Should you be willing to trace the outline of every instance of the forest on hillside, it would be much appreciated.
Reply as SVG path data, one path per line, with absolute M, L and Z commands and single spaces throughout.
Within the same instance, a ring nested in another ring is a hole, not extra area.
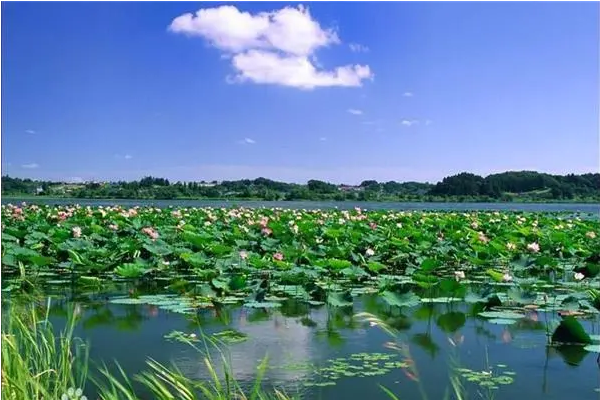
M 14 178 L 7 176 L 2 177 L 2 196 L 43 196 L 100 199 L 234 199 L 289 200 L 425 201 L 600 201 L 600 173 L 554 175 L 530 171 L 514 171 L 489 175 L 485 177 L 465 172 L 450 176 L 435 184 L 427 183 L 365 180 L 359 185 L 340 185 L 317 180 L 310 180 L 305 184 L 286 183 L 263 178 L 228 181 L 171 182 L 166 178 L 145 177 L 137 181 L 97 182 L 75 183 L 42 181 L 29 179 Z

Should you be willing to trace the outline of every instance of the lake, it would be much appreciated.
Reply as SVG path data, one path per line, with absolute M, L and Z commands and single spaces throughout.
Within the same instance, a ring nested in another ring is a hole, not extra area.
M 24 201 L 33 204 L 63 205 L 78 204 L 85 206 L 97 206 L 120 205 L 130 207 L 138 206 L 175 207 L 229 207 L 240 206 L 253 208 L 266 207 L 277 207 L 291 209 L 330 209 L 334 208 L 347 209 L 358 207 L 369 210 L 435 210 L 454 211 L 483 210 L 537 212 L 578 212 L 588 214 L 600 215 L 600 204 L 582 203 L 448 203 L 440 202 L 436 203 L 416 202 L 354 202 L 348 201 L 344 202 L 322 201 L 250 201 L 198 200 L 115 200 L 85 199 L 2 198 L 2 204 L 17 204 Z
M 246 341 L 229 345 L 228 349 L 236 377 L 244 384 L 252 384 L 260 359 L 269 356 L 268 383 L 286 392 L 307 399 L 388 399 L 378 385 L 382 384 L 402 399 L 419 399 L 423 397 L 414 378 L 418 377 L 428 398 L 441 399 L 449 388 L 449 377 L 451 361 L 463 369 L 471 398 L 487 398 L 490 393 L 497 399 L 595 399 L 599 398 L 600 376 L 596 353 L 587 352 L 581 347 L 548 347 L 545 327 L 554 316 L 549 313 L 530 311 L 515 324 L 499 325 L 471 315 L 471 305 L 455 303 L 423 304 L 410 308 L 390 307 L 371 294 L 356 298 L 353 308 L 334 308 L 326 305 L 314 307 L 288 299 L 277 309 L 257 309 L 235 306 L 203 310 L 191 315 L 182 315 L 150 305 L 114 305 L 101 298 L 82 303 L 82 320 L 75 334 L 91 341 L 91 358 L 110 362 L 116 358 L 130 376 L 145 369 L 144 359 L 150 357 L 167 364 L 172 361 L 187 377 L 203 379 L 208 377 L 201 355 L 185 344 L 166 340 L 165 336 L 174 331 L 200 334 L 200 328 L 207 335 L 230 328 L 247 335 Z M 367 311 L 377 316 L 399 331 L 397 338 L 391 337 L 378 327 L 362 321 L 354 316 L 358 311 Z M 56 300 L 50 312 L 55 322 L 60 324 L 67 309 L 66 302 Z M 587 332 L 598 334 L 598 319 L 583 321 Z M 384 345 L 392 340 L 405 346 L 407 353 L 402 354 Z M 498 388 L 490 390 L 485 382 L 497 378 L 501 383 L 489 383 Z M 413 360 L 416 373 L 405 365 Z
M 180 340 L 200 338 L 203 334 L 230 343 L 225 347 L 235 376 L 244 388 L 253 385 L 261 359 L 270 357 L 265 384 L 304 399 L 388 398 L 380 384 L 402 399 L 441 399 L 450 388 L 451 378 L 459 376 L 470 398 L 589 399 L 599 398 L 600 306 L 600 220 L 543 214 L 483 213 L 410 213 L 343 211 L 181 209 L 99 210 L 42 210 L 38 207 L 7 207 L 3 210 L 2 251 L 2 301 L 35 291 L 41 300 L 52 295 L 51 319 L 59 329 L 72 305 L 80 318 L 75 334 L 91 344 L 92 365 L 117 360 L 129 376 L 146 370 L 149 357 L 168 366 L 172 362 L 189 378 L 206 381 L 208 377 L 202 354 Z M 253 203 L 258 206 L 330 207 L 333 203 Z M 97 398 L 93 384 L 88 383 L 85 394 L 91 399 Z M 189 206 L 220 206 L 225 203 L 197 202 Z M 369 313 L 384 322 L 366 321 L 362 312 Z M 383 322 L 396 330 L 392 336 L 382 328 Z M 364 208 L 383 206 L 387 203 L 367 203 Z M 6 315 L 18 315 L 21 311 L 4 309 Z M 584 211 L 564 208 L 544 211 Z M 138 392 L 144 400 L 153 396 Z M 448 203 L 443 206 L 470 206 Z

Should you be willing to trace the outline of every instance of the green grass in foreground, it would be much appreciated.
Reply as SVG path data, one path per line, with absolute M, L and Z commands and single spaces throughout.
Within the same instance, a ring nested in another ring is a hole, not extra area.
M 140 399 L 133 388 L 131 380 L 123 369 L 117 364 L 115 369 L 120 372 L 114 375 L 105 364 L 92 374 L 87 374 L 90 365 L 88 354 L 89 346 L 73 335 L 77 320 L 76 315 L 71 308 L 66 326 L 61 332 L 56 333 L 47 318 L 50 303 L 46 309 L 46 314 L 42 316 L 34 303 L 12 307 L 6 322 L 2 324 L 2 399 L 18 400 L 27 399 L 71 399 L 86 400 L 85 392 L 97 392 L 101 400 L 127 400 Z M 148 370 L 134 377 L 156 400 L 168 400 L 179 399 L 194 400 L 198 399 L 219 400 L 233 399 L 244 400 L 289 399 L 286 395 L 279 391 L 263 392 L 261 383 L 267 367 L 266 357 L 258 366 L 256 378 L 253 387 L 245 392 L 234 378 L 232 370 L 223 353 L 219 352 L 224 372 L 222 377 L 218 375 L 215 368 L 216 361 L 209 356 L 204 356 L 204 363 L 211 378 L 206 381 L 196 381 L 186 377 L 174 367 L 168 367 L 151 359 L 147 360 Z M 204 343 L 207 349 L 209 345 L 217 346 L 207 339 Z M 203 351 L 192 343 L 187 343 L 198 351 Z

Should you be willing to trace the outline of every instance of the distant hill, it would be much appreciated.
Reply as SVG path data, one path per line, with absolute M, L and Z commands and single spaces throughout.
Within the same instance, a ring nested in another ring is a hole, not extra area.
M 485 177 L 466 172 L 447 177 L 435 184 L 415 182 L 378 182 L 374 180 L 363 181 L 360 185 L 338 185 L 318 180 L 310 180 L 305 184 L 285 183 L 262 178 L 231 181 L 171 182 L 165 178 L 146 177 L 138 181 L 126 182 L 89 182 L 76 184 L 61 182 L 39 181 L 2 176 L 2 195 L 15 196 L 42 196 L 88 198 L 146 199 L 165 199 L 188 198 L 213 199 L 305 200 L 412 201 L 600 201 L 600 173 L 554 175 L 530 171 L 513 171 L 489 175 Z

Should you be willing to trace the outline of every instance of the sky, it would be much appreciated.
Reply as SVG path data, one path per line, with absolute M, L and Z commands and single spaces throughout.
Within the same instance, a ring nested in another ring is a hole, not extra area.
M 534 170 L 558 174 L 599 172 L 599 25 L 600 5 L 596 2 L 526 2 L 486 3 L 418 2 L 302 3 L 128 2 L 3 2 L 1 6 L 1 154 L 3 175 L 77 182 L 84 180 L 131 180 L 150 175 L 177 181 L 222 180 L 263 177 L 290 182 L 320 179 L 336 183 L 355 184 L 367 179 L 434 182 L 463 171 L 484 175 L 511 170 Z

